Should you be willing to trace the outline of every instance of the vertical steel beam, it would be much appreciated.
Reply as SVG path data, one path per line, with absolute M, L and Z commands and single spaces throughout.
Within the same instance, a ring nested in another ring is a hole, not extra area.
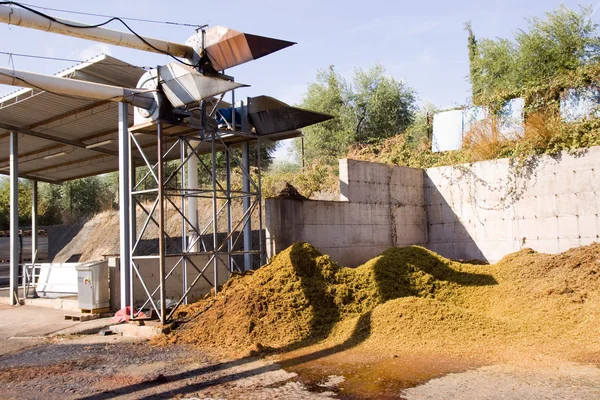
M 120 239 L 120 307 L 124 308 L 130 305 L 131 253 L 131 216 L 130 193 L 130 180 L 131 174 L 130 165 L 131 153 L 128 126 L 128 104 L 121 102 L 118 108 L 119 120 L 118 124 L 119 134 L 119 205 Z
M 9 166 L 10 172 L 10 291 L 9 296 L 11 305 L 15 305 L 19 304 L 18 291 L 18 272 L 20 259 L 19 248 L 18 202 L 18 190 L 19 186 L 18 177 L 18 132 L 10 132 L 10 162 Z
M 231 180 L 231 157 L 230 153 L 231 149 L 228 145 L 225 149 L 226 176 L 227 206 L 227 236 L 231 235 L 233 225 L 232 212 Z M 230 276 L 233 270 L 234 262 L 231 254 L 233 250 L 233 238 L 229 237 L 227 246 L 228 250 L 228 257 Z
M 159 232 L 159 271 L 160 293 L 160 319 L 162 324 L 166 324 L 166 293 L 165 270 L 165 210 L 164 187 L 164 173 L 163 169 L 164 165 L 163 156 L 163 141 L 162 122 L 158 122 L 157 127 L 157 140 L 158 160 L 157 164 L 158 184 Z
M 130 204 L 130 215 L 129 224 L 130 240 L 128 252 L 130 259 L 128 270 L 129 278 L 129 305 L 131 305 L 131 313 L 133 317 L 134 295 L 134 291 L 133 284 L 134 280 L 133 257 L 132 249 L 137 237 L 137 207 L 132 194 L 131 194 L 136 184 L 137 179 L 136 172 L 136 161 L 134 160 L 131 145 L 130 134 L 128 133 L 127 138 L 130 149 L 129 153 L 130 155 L 129 167 L 131 172 L 129 178 L 128 196 Z
M 216 137 L 217 133 L 213 130 L 211 141 L 212 167 L 212 202 L 213 224 L 213 249 L 214 253 L 213 266 L 214 281 L 213 279 L 214 293 L 217 294 L 218 290 L 218 269 L 219 257 L 218 246 L 219 248 L 218 239 L 218 222 L 217 199 L 217 182 L 216 171 L 217 167 L 216 158 Z
M 180 162 L 182 166 L 181 169 L 181 202 L 180 204 L 182 216 L 181 220 L 182 226 L 181 235 L 182 233 L 182 253 L 187 253 L 188 251 L 186 212 L 186 188 L 188 185 L 188 180 L 186 177 L 186 142 L 184 137 L 179 138 L 180 146 Z M 184 295 L 183 304 L 188 304 L 187 289 L 188 285 L 187 274 L 187 256 L 184 256 L 182 263 L 182 292 Z
M 198 252 L 200 246 L 197 231 L 199 231 L 198 204 L 198 198 L 195 192 L 187 197 L 188 207 L 188 218 L 191 223 L 189 239 L 188 243 L 196 243 L 192 246 L 188 246 L 188 252 Z M 192 150 L 188 150 L 191 155 L 187 163 L 187 180 L 186 185 L 188 189 L 198 189 L 198 158 L 193 154 Z M 190 145 L 194 148 L 200 143 L 197 141 L 190 141 Z
M 38 181 L 32 181 L 32 195 L 31 226 L 32 236 L 31 243 L 32 257 L 31 255 L 32 264 L 35 264 L 37 261 L 38 247 Z
M 257 199 L 259 211 L 259 225 L 258 229 L 259 241 L 259 249 L 260 253 L 259 258 L 259 262 L 262 267 L 266 262 L 266 253 L 264 248 L 263 237 L 263 211 L 262 194 L 262 190 L 261 149 L 261 140 L 259 136 L 256 143 L 257 149 L 256 153 L 257 157 L 256 163 L 257 165 L 257 172 L 258 188 Z
M 32 183 L 32 197 L 31 201 L 32 205 L 31 214 L 31 277 L 28 276 L 28 272 L 25 264 L 23 265 L 22 270 L 23 297 L 27 299 L 28 293 L 28 281 L 30 277 L 33 284 L 34 280 L 35 264 L 37 260 L 38 248 L 38 210 L 38 190 L 37 181 L 33 180 Z
M 251 204 L 250 189 L 250 148 L 248 140 L 242 143 L 242 166 L 245 171 L 242 174 L 243 209 L 242 214 L 244 216 L 249 209 Z M 244 221 L 243 236 L 243 249 L 246 253 L 252 250 L 252 238 L 251 215 L 247 215 Z M 242 115 L 242 130 L 245 134 L 249 130 L 247 125 L 248 115 L 248 105 L 242 103 L 241 109 Z M 247 271 L 252 268 L 252 254 L 244 254 L 244 270 Z

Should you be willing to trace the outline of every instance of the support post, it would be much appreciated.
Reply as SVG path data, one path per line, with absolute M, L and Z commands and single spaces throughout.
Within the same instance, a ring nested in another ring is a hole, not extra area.
M 230 153 L 231 149 L 228 145 L 225 150 L 226 174 L 227 206 L 227 236 L 230 236 L 233 229 L 232 208 L 231 183 L 231 157 Z M 227 245 L 228 251 L 229 273 L 230 277 L 234 267 L 234 261 L 231 254 L 233 250 L 233 241 L 232 237 L 229 237 Z
M 212 202 L 213 224 L 213 258 L 213 278 L 214 294 L 216 295 L 218 291 L 218 265 L 219 261 L 218 242 L 218 223 L 217 200 L 217 196 L 216 159 L 216 137 L 217 133 L 213 130 L 211 141 L 212 167 Z
M 250 148 L 248 140 L 242 143 L 242 166 L 245 171 L 242 175 L 243 208 L 242 212 L 244 216 L 249 209 L 251 203 L 250 192 Z M 248 252 L 252 250 L 252 238 L 251 215 L 247 215 L 244 221 L 243 236 L 243 241 L 244 251 Z M 247 105 L 242 104 L 242 131 L 247 134 Z M 248 253 L 244 255 L 244 270 L 247 271 L 252 268 L 252 255 Z
M 184 137 L 179 138 L 180 148 L 180 162 L 182 166 L 181 171 L 181 191 L 180 204 L 182 216 L 182 232 L 181 230 L 182 238 L 182 253 L 186 253 L 189 252 L 188 245 L 186 216 L 186 188 L 188 185 L 188 180 L 186 177 L 186 168 L 187 166 L 185 161 L 186 157 L 186 142 Z M 187 256 L 184 255 L 182 263 L 182 293 L 184 293 L 184 298 L 182 304 L 188 304 L 188 298 L 186 294 L 188 286 L 187 273 Z
M 35 264 L 37 260 L 38 248 L 38 220 L 37 222 L 38 214 L 38 190 L 37 181 L 33 180 L 32 183 L 32 193 L 31 226 L 31 276 L 29 276 L 25 263 L 22 268 L 23 297 L 27 299 L 28 293 L 28 288 L 29 280 L 31 277 L 31 283 L 34 283 Z
M 18 289 L 18 274 L 20 258 L 19 249 L 18 201 L 18 132 L 10 132 L 10 162 L 9 166 L 10 172 L 10 295 L 10 305 L 15 305 L 19 304 Z
M 131 255 L 131 239 L 130 235 L 131 231 L 130 180 L 131 173 L 130 166 L 130 144 L 128 128 L 128 104 L 121 102 L 118 107 L 119 113 L 119 191 L 120 245 L 120 307 L 124 308 L 130 305 Z
M 38 182 L 34 180 L 32 183 L 32 197 L 31 226 L 32 235 L 31 240 L 31 246 L 32 254 L 31 259 L 33 264 L 37 263 L 38 247 Z
M 165 216 L 164 181 L 164 173 L 163 169 L 164 165 L 163 158 L 163 141 L 162 122 L 158 122 L 157 128 L 157 138 L 158 160 L 157 164 L 158 182 L 159 234 L 159 271 L 160 293 L 160 319 L 162 324 L 166 324 L 166 296 L 165 273 Z
M 198 198 L 196 193 L 190 194 L 188 193 L 187 199 L 188 209 L 188 218 L 191 223 L 190 230 L 189 228 L 188 246 L 188 252 L 198 252 L 200 247 L 199 243 L 198 234 L 195 232 L 199 230 L 198 205 Z M 196 156 L 192 154 L 187 163 L 187 189 L 198 189 L 198 160 Z M 200 143 L 197 141 L 190 141 L 190 145 L 194 148 Z M 188 150 L 190 155 L 193 150 Z M 192 246 L 189 246 L 191 243 L 196 243 Z
M 131 146 L 130 133 L 128 132 L 127 138 L 129 146 L 130 162 L 130 174 L 128 192 L 128 197 L 130 205 L 130 224 L 129 229 L 130 234 L 129 236 L 130 240 L 128 252 L 129 256 L 129 267 L 128 265 L 129 283 L 128 289 L 129 297 L 129 305 L 131 305 L 131 314 L 133 317 L 134 295 L 133 281 L 135 276 L 133 266 L 133 251 L 132 253 L 133 245 L 137 238 L 137 206 L 132 194 L 131 194 L 137 182 L 136 171 L 136 162 L 133 158 L 133 153 L 131 150 Z

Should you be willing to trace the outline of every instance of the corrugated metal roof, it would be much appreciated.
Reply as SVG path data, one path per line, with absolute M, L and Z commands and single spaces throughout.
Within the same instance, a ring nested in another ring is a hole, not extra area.
M 19 134 L 19 176 L 42 181 L 58 183 L 63 181 L 101 174 L 118 170 L 118 104 L 114 102 L 100 101 L 61 95 L 35 89 L 22 89 L 0 99 L 0 125 L 16 127 Z M 145 71 L 140 68 L 106 55 L 102 55 L 56 74 L 62 77 L 134 88 Z M 157 159 L 156 134 L 157 126 L 153 122 L 131 128 L 149 161 L 154 164 Z M 165 122 L 163 129 L 167 148 L 182 135 L 194 135 L 200 130 L 192 125 L 172 125 Z M 0 128 L 0 174 L 9 174 L 9 130 Z M 300 131 L 291 130 L 270 135 L 264 135 L 265 139 L 274 141 L 300 136 Z M 226 134 L 221 139 L 229 145 L 248 140 L 240 135 Z M 180 156 L 180 147 L 176 146 L 165 158 L 177 160 Z M 87 145 L 103 142 L 108 142 L 94 149 L 75 146 L 72 141 Z M 211 152 L 209 141 L 199 147 L 198 152 Z M 141 161 L 140 152 L 132 145 L 132 155 Z M 133 107 L 129 106 L 129 122 L 133 123 Z M 99 148 L 112 154 L 102 153 Z M 223 101 L 220 106 L 228 106 Z
M 0 99 L 0 122 L 21 128 L 89 144 L 112 140 L 101 148 L 118 151 L 118 104 L 55 94 L 35 89 L 21 89 Z M 19 175 L 43 181 L 58 182 L 118 170 L 118 160 L 116 156 L 103 154 L 93 150 L 62 144 L 50 140 L 19 133 Z M 135 88 L 139 79 L 145 71 L 143 69 L 106 55 L 101 55 L 56 74 L 61 77 Z M 8 175 L 9 147 L 9 131 L 0 127 L 0 173 Z M 132 108 L 130 106 L 130 121 L 133 122 Z

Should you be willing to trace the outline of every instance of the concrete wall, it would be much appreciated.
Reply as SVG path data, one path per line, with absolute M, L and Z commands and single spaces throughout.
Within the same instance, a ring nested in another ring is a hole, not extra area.
M 600 147 L 594 147 L 582 155 L 574 156 L 564 153 L 557 158 L 545 156 L 532 159 L 526 167 L 511 167 L 509 160 L 505 159 L 458 166 L 427 169 L 424 186 L 427 209 L 429 248 L 447 257 L 461 259 L 482 259 L 493 262 L 510 253 L 528 246 L 540 252 L 555 253 L 600 240 L 600 201 Z
M 301 241 L 308 241 L 342 265 L 356 267 L 390 247 L 416 243 L 425 245 L 426 241 L 425 206 L 423 189 L 423 171 L 404 167 L 391 167 L 375 163 L 368 163 L 345 159 L 340 161 L 340 173 L 341 201 L 318 201 L 281 198 L 267 199 L 266 204 L 266 227 L 267 251 L 269 258 L 293 243 Z
M 555 253 L 600 240 L 600 201 L 600 146 L 574 156 L 564 153 L 555 158 L 546 156 L 534 158 L 521 167 L 513 166 L 507 159 L 449 167 L 432 168 L 424 170 L 351 160 L 340 160 L 340 202 L 301 200 L 279 198 L 266 200 L 266 221 L 267 251 L 270 257 L 297 241 L 308 241 L 343 265 L 357 266 L 392 246 L 422 244 L 444 256 L 455 259 L 477 259 L 495 262 L 505 255 L 525 247 L 530 247 L 540 252 Z

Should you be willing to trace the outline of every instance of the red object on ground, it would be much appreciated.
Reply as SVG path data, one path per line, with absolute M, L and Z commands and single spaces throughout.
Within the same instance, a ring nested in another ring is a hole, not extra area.
M 112 320 L 117 323 L 126 322 L 130 321 L 131 315 L 131 308 L 132 307 L 128 306 L 124 308 L 115 313 L 115 314 Z M 133 311 L 133 315 L 134 314 L 136 318 L 145 318 L 146 316 L 142 311 L 138 312 L 134 307 Z

